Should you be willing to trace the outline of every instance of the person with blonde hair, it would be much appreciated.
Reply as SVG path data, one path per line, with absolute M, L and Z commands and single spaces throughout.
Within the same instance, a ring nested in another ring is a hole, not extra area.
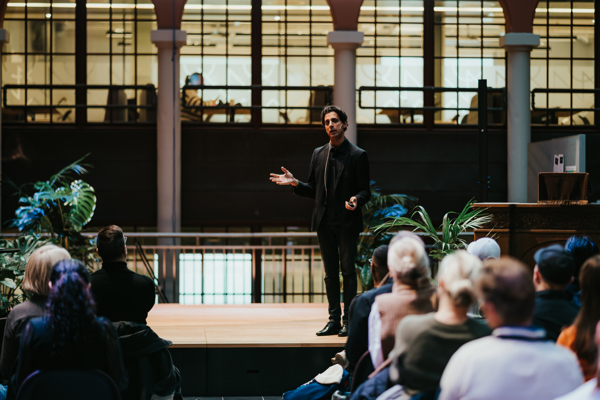
M 48 284 L 52 268 L 58 261 L 71 258 L 67 250 L 55 245 L 49 244 L 36 249 L 32 254 L 27 262 L 21 288 L 25 292 L 30 295 L 30 299 L 18 305 L 9 313 L 5 328 L 0 361 L 0 373 L 5 383 L 10 377 L 11 369 L 17 358 L 20 338 L 22 331 L 30 319 L 42 316 L 45 310 L 50 289 Z
M 421 241 L 411 237 L 405 237 L 392 244 L 388 252 L 388 266 L 393 282 L 392 293 L 379 295 L 373 304 L 369 318 L 369 348 L 374 367 L 378 368 L 388 356 L 394 345 L 397 326 L 404 317 L 411 314 L 423 314 L 433 311 L 432 297 L 436 291 L 430 280 L 429 258 Z
M 433 398 L 438 389 L 442 374 L 452 355 L 466 342 L 489 335 L 491 330 L 485 323 L 469 318 L 467 312 L 476 301 L 476 292 L 473 277 L 483 267 L 480 259 L 464 250 L 460 250 L 447 256 L 442 260 L 438 274 L 438 294 L 439 304 L 437 312 L 423 315 L 409 315 L 400 322 L 396 334 L 395 346 L 390 355 L 391 363 L 389 381 L 390 385 L 401 385 L 394 389 L 409 395 L 420 393 L 423 398 Z
M 521 261 L 508 257 L 502 257 L 495 260 L 487 260 L 474 279 L 478 296 L 482 302 L 481 308 L 489 326 L 493 329 L 492 335 L 473 340 L 463 345 L 453 354 L 445 368 L 440 383 L 440 400 L 494 400 L 498 399 L 525 400 L 551 400 L 570 392 L 582 384 L 583 378 L 578 366 L 576 357 L 569 351 L 556 345 L 551 341 L 546 340 L 545 330 L 531 325 L 535 303 L 535 290 L 530 271 Z

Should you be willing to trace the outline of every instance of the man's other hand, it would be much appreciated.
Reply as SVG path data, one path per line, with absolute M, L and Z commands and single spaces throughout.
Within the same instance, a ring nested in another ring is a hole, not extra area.
M 288 185 L 297 186 L 298 184 L 298 180 L 293 177 L 292 173 L 287 170 L 283 167 L 281 167 L 281 168 L 284 173 L 279 175 L 277 174 L 271 173 L 270 176 L 270 180 L 275 183 L 279 185 Z
M 345 205 L 346 209 L 352 211 L 356 209 L 357 207 L 357 199 L 354 195 L 353 197 L 351 197 L 349 201 L 345 202 Z

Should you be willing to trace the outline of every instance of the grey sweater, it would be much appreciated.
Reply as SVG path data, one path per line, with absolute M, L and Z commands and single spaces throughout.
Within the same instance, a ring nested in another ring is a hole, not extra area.
M 433 313 L 422 315 L 410 315 L 405 317 L 398 327 L 396 335 L 395 346 L 390 356 L 392 363 L 390 370 L 390 384 L 402 384 L 406 389 L 419 391 L 426 390 L 435 390 L 439 385 L 443 371 L 452 355 L 464 344 L 472 340 L 491 334 L 491 329 L 482 321 L 469 319 L 464 323 L 457 325 L 446 325 L 435 320 Z

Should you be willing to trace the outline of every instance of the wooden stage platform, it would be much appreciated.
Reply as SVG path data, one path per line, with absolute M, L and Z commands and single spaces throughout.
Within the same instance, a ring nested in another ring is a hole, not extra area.
M 301 385 L 331 366 L 331 358 L 344 347 L 346 339 L 335 336 L 318 337 L 315 333 L 324 327 L 328 319 L 327 304 L 262 304 L 240 305 L 198 305 L 156 304 L 150 313 L 147 322 L 158 335 L 174 343 L 170 350 L 175 364 L 181 371 L 183 382 L 182 387 L 184 396 L 275 396 Z
M 147 322 L 158 335 L 173 342 L 173 348 L 191 348 L 206 347 L 221 348 L 244 347 L 343 347 L 347 339 L 334 336 L 318 337 L 315 333 L 323 328 L 328 320 L 327 304 L 263 304 L 241 305 L 198 305 L 156 304 L 150 313 Z

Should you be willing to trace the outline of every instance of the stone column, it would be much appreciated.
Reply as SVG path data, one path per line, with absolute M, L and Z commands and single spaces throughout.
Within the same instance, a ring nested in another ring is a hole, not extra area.
M 186 32 L 180 29 L 186 0 L 153 0 L 157 22 L 157 30 L 151 31 L 151 40 L 156 46 L 158 50 L 158 82 L 157 105 L 157 231 L 163 233 L 177 232 L 181 231 L 181 133 L 180 110 L 180 49 L 186 42 Z M 159 280 L 165 291 L 168 301 L 178 303 L 179 299 L 179 291 L 177 275 L 178 261 L 178 252 L 170 250 L 159 255 L 164 266 L 159 272 Z M 158 245 L 176 245 L 179 240 L 171 239 L 159 239 Z
M 9 42 L 9 36 L 10 36 L 8 31 L 4 29 L 0 29 L 0 87 L 2 82 L 2 67 L 3 69 L 2 60 L 2 52 L 4 44 Z M 0 156 L 2 153 L 2 117 L 0 112 Z M 2 225 L 2 218 L 1 189 L 2 185 L 0 183 L 0 232 Z M 0 105 L 4 105 L 3 93 L 4 92 L 0 91 Z M 0 178 L 1 180 L 2 169 L 1 156 L 0 159 Z
M 532 33 L 509 33 L 500 38 L 500 45 L 507 50 L 507 145 L 508 185 L 508 202 L 527 202 L 527 162 L 528 145 L 531 139 L 530 82 L 530 53 L 532 48 L 540 45 L 540 36 Z
M 540 46 L 540 36 L 533 33 L 533 21 L 539 0 L 498 0 L 504 12 L 506 35 L 500 38 L 500 46 L 505 48 L 507 52 L 507 87 L 507 148 L 508 202 L 527 202 L 527 149 L 531 136 L 530 87 L 530 53 L 533 47 Z
M 334 31 L 328 33 L 328 43 L 334 48 L 334 104 L 342 108 L 348 114 L 348 127 L 345 135 L 352 143 L 357 144 L 356 111 L 356 49 L 361 46 L 364 40 L 364 33 L 357 31 Z
M 363 0 L 327 0 L 334 25 L 334 31 L 328 33 L 328 43 L 334 48 L 334 85 L 333 98 L 334 104 L 342 108 L 348 114 L 348 127 L 345 135 L 352 143 L 357 144 L 356 112 L 356 49 L 361 46 L 364 40 L 364 34 L 357 30 L 359 15 Z
M 186 32 L 180 30 L 164 29 L 151 31 L 151 39 L 158 49 L 158 83 L 157 106 L 157 188 L 158 194 L 157 226 L 159 232 L 179 232 L 181 225 L 181 166 L 180 162 L 181 150 L 180 96 L 179 75 L 179 57 L 180 53 L 179 48 L 186 43 Z

